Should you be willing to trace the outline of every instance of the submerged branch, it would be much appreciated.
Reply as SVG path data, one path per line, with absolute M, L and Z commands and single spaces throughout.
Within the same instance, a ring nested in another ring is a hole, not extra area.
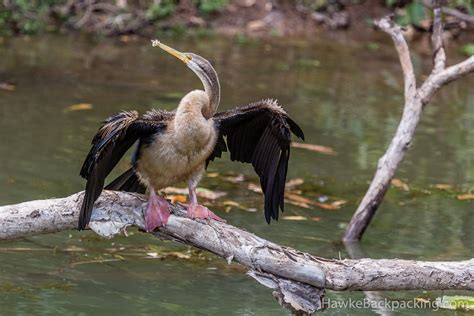
M 193 220 L 186 217 L 184 209 L 179 205 L 171 205 L 172 214 L 167 225 L 153 233 L 158 237 L 168 239 L 209 251 L 229 261 L 235 260 L 247 268 L 250 275 L 261 283 L 273 289 L 274 295 L 282 305 L 296 311 L 313 312 L 320 308 L 324 289 L 340 291 L 351 290 L 373 291 L 378 290 L 446 290 L 450 289 L 467 290 L 474 290 L 474 259 L 457 262 L 428 262 L 394 259 L 351 259 L 339 260 L 322 258 L 287 247 L 276 244 L 228 224 L 214 221 Z M 83 192 L 64 198 L 34 201 L 0 207 L 0 240 L 19 238 L 32 235 L 75 229 L 77 224 Z M 96 233 L 106 237 L 111 237 L 122 232 L 130 225 L 144 230 L 143 212 L 146 208 L 146 200 L 142 195 L 120 192 L 104 191 L 94 209 L 90 226 Z

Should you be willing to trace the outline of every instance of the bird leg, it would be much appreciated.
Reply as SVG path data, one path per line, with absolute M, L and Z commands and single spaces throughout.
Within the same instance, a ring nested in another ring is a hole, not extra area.
M 158 227 L 166 225 L 168 221 L 170 214 L 169 209 L 169 205 L 168 201 L 161 197 L 156 194 L 154 189 L 152 187 L 150 190 L 150 194 L 148 202 L 148 206 L 146 211 L 145 220 L 146 228 L 147 232 L 152 232 Z
M 187 206 L 187 216 L 192 219 L 196 218 L 205 219 L 211 219 L 222 222 L 225 222 L 225 220 L 219 217 L 211 211 L 206 207 L 198 204 L 196 190 L 196 186 L 190 183 L 189 188 L 189 203 Z

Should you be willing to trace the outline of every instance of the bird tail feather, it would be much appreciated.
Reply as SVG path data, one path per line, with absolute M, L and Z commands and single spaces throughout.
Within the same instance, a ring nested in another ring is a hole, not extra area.
M 143 194 L 146 192 L 146 188 L 140 181 L 138 177 L 133 168 L 130 168 L 105 187 L 106 190 L 122 191 L 129 192 L 134 192 Z

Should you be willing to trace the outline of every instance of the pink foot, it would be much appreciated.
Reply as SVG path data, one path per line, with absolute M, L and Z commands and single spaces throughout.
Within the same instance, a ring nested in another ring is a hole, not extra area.
M 198 204 L 191 204 L 187 205 L 187 216 L 192 219 L 196 218 L 201 219 L 211 219 L 222 222 L 226 222 L 225 220 L 219 217 L 211 211 L 206 207 Z
M 148 205 L 145 217 L 145 221 L 146 227 L 147 232 L 152 232 L 158 227 L 166 225 L 168 221 L 170 215 L 168 202 L 163 198 L 158 196 L 152 191 L 149 198 Z

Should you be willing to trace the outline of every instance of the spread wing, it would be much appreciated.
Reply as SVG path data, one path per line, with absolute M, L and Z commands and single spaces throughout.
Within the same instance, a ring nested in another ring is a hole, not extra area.
M 139 118 L 137 111 L 125 112 L 125 111 L 106 119 L 92 141 L 92 147 L 83 164 L 80 175 L 87 180 L 86 188 L 79 219 L 78 228 L 80 230 L 85 229 L 86 225 L 89 223 L 94 203 L 98 198 L 103 190 L 105 179 L 130 147 L 138 140 L 151 137 L 156 134 L 161 132 L 167 126 L 163 115 L 158 115 L 159 113 L 152 113 Z
M 284 210 L 284 192 L 290 151 L 291 133 L 304 140 L 303 131 L 274 100 L 266 100 L 215 114 L 214 118 L 219 135 L 215 148 L 208 161 L 212 161 L 217 157 L 221 157 L 222 152 L 229 149 L 231 161 L 237 161 L 251 163 L 260 178 L 260 182 L 265 198 L 265 217 L 268 224 L 271 218 L 278 220 L 279 209 Z M 226 136 L 227 144 L 223 141 Z

